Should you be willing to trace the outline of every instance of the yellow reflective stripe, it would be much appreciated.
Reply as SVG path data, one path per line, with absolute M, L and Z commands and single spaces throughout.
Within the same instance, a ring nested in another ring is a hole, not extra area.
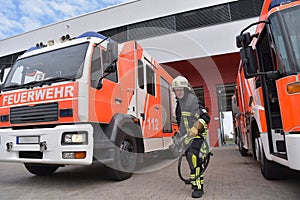
M 184 141 L 185 145 L 189 144 L 189 142 L 194 138 L 192 137 L 186 137 Z
M 206 128 L 205 131 L 201 133 L 204 138 L 205 139 L 207 135 L 208 132 Z
M 185 117 L 191 116 L 191 112 L 187 112 L 183 111 L 182 114 L 182 116 L 187 116 Z
M 206 126 L 206 122 L 201 118 L 200 117 L 199 122 L 205 127 Z
M 184 140 L 184 144 L 186 144 L 186 145 L 190 143 L 190 141 L 194 139 L 193 137 L 186 137 Z
M 200 151 L 202 160 L 203 159 L 207 156 L 207 155 L 209 151 L 208 147 L 206 145 L 202 145 Z M 203 144 L 205 144 L 204 142 Z
M 200 116 L 197 112 L 194 116 L 198 119 Z
M 196 155 L 193 154 L 192 157 L 192 163 L 195 169 L 197 166 L 197 159 Z
M 187 134 L 189 131 L 189 125 L 187 117 L 183 117 L 184 126 L 185 126 Z
M 197 176 L 195 174 L 190 174 L 190 180 L 192 180 Z M 191 184 L 196 186 L 196 182 L 195 181 L 191 181 Z
M 198 177 L 196 180 L 196 184 L 199 190 L 200 188 L 201 190 L 201 182 L 200 177 Z M 200 175 L 200 167 L 197 167 L 196 170 L 196 176 L 198 176 Z
M 205 175 L 201 174 L 200 179 L 201 185 L 205 184 L 204 183 L 204 176 Z

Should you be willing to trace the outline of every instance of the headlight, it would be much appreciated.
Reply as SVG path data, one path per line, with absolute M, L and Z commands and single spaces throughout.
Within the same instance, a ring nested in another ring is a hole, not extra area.
M 62 137 L 62 141 L 61 143 L 62 145 L 77 144 L 88 144 L 87 133 L 88 132 L 66 132 L 68 133 L 63 133 Z
M 62 158 L 65 159 L 85 159 L 86 157 L 86 152 L 84 151 L 80 152 L 62 152 Z

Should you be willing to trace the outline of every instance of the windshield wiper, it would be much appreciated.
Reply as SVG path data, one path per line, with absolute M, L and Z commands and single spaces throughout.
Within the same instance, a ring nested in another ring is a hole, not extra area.
M 32 88 L 37 86 L 41 86 L 40 87 L 44 85 L 50 85 L 55 82 L 64 81 L 75 81 L 75 78 L 65 77 L 56 77 L 52 78 L 40 81 L 32 81 L 28 83 L 22 85 L 23 87 L 25 86 L 27 88 Z
M 42 86 L 43 85 L 41 81 L 32 81 L 30 82 L 29 82 L 25 84 L 22 85 L 23 87 L 28 88 L 32 88 L 36 86 Z
M 7 89 L 20 88 L 23 86 L 19 85 L 11 85 L 9 86 L 4 87 L 1 89 Z
M 67 77 L 56 77 L 52 78 L 40 81 L 33 81 L 26 83 L 22 85 L 12 85 L 2 88 L 3 90 L 12 89 L 21 88 L 25 88 L 27 89 L 32 88 L 38 86 L 40 87 L 44 85 L 50 85 L 55 82 L 64 81 L 73 81 L 77 80 L 75 78 Z
M 50 84 L 51 86 L 51 83 L 62 81 L 73 81 L 77 80 L 73 77 L 55 77 L 48 79 L 41 81 L 41 83 L 45 84 Z

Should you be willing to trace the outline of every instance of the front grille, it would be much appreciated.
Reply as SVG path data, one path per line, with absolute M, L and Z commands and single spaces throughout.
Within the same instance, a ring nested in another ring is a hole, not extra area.
M 46 104 L 39 104 L 32 106 L 25 106 L 15 107 L 10 109 L 10 123 L 13 124 L 31 123 L 36 122 L 44 122 L 57 121 L 58 119 L 58 103 L 50 103 Z

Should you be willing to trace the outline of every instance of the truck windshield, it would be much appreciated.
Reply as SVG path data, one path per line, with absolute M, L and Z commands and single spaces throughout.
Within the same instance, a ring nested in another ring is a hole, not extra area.
M 297 6 L 284 10 L 280 13 L 270 16 L 271 27 L 274 40 L 277 48 L 278 58 L 278 64 L 281 65 L 282 69 L 289 74 L 290 73 L 295 73 L 300 72 L 300 6 Z
M 48 84 L 55 82 L 78 79 L 82 76 L 83 66 L 88 43 L 83 43 L 81 44 L 75 45 L 43 53 L 25 58 L 16 61 L 6 79 L 2 88 L 4 90 L 9 90 L 21 88 L 26 87 L 33 87 L 37 85 Z

